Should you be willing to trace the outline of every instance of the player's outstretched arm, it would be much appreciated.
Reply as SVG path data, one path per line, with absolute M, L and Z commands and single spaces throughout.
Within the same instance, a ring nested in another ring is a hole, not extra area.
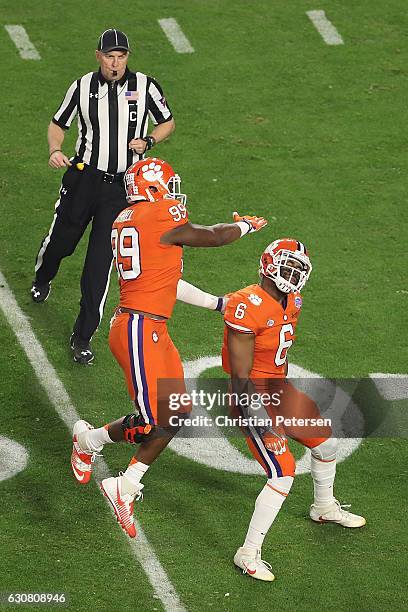
M 200 289 L 182 279 L 180 279 L 177 286 L 177 300 L 196 306 L 206 308 L 210 310 L 216 310 L 222 313 L 224 313 L 227 300 L 225 297 L 218 297 L 203 291 Z
M 223 314 L 224 314 L 228 299 L 225 297 L 218 297 L 202 290 L 189 283 L 181 278 L 178 283 L 177 288 L 177 299 L 181 302 L 195 306 L 199 306 L 202 308 L 208 308 L 208 310 L 217 310 Z
M 160 240 L 161 244 L 198 247 L 219 247 L 231 243 L 248 234 L 258 231 L 267 225 L 267 221 L 263 217 L 251 216 L 248 215 L 240 216 L 235 212 L 233 216 L 235 222 L 230 224 L 218 224 L 211 226 L 204 226 L 192 224 L 188 222 L 163 234 Z

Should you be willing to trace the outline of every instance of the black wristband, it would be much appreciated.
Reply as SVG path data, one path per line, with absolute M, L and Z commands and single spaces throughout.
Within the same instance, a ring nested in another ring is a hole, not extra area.
M 146 150 L 150 150 L 156 143 L 156 141 L 154 137 L 149 135 L 149 136 L 144 137 L 142 140 L 143 140 L 147 143 Z
M 224 303 L 224 298 L 222 297 L 218 297 L 218 300 L 217 305 L 215 309 L 216 310 L 220 312 L 222 312 L 222 310 Z

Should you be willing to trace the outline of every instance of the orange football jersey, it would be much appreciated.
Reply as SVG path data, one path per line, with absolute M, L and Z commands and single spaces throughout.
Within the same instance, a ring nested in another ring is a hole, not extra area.
M 143 311 L 169 318 L 171 314 L 176 300 L 177 284 L 182 275 L 182 247 L 161 244 L 160 239 L 163 234 L 174 228 L 187 223 L 188 217 L 185 205 L 176 200 L 163 199 L 155 202 L 142 202 L 131 205 L 119 214 L 112 227 L 112 247 L 115 264 L 118 272 L 120 287 L 120 306 Z
M 224 317 L 225 324 L 224 339 L 222 350 L 222 361 L 224 370 L 230 374 L 230 367 L 227 348 L 227 326 L 239 332 L 255 334 L 254 360 L 250 376 L 252 378 L 281 378 L 286 377 L 287 352 L 295 339 L 295 330 L 302 303 L 302 298 L 298 292 L 288 294 L 285 308 L 257 284 L 253 284 L 230 295 Z

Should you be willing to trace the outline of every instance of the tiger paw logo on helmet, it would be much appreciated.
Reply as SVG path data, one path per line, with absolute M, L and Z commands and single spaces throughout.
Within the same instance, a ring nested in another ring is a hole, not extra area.
M 142 175 L 145 181 L 159 181 L 163 176 L 163 172 L 161 169 L 161 165 L 155 163 L 154 161 L 149 164 L 145 164 L 142 168 Z
M 181 179 L 167 162 L 158 158 L 148 158 L 136 162 L 126 170 L 124 180 L 126 193 L 126 197 L 129 202 L 135 203 L 140 201 L 155 202 L 165 199 L 176 199 L 185 205 L 186 201 L 186 195 L 181 192 Z

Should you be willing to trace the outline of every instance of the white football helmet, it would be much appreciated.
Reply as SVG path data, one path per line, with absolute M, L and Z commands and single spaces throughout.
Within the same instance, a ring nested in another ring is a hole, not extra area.
M 289 293 L 297 291 L 301 291 L 309 278 L 312 268 L 306 247 L 300 242 L 293 239 L 285 238 L 275 241 L 267 246 L 260 259 L 260 274 L 274 281 L 277 288 L 284 293 Z

